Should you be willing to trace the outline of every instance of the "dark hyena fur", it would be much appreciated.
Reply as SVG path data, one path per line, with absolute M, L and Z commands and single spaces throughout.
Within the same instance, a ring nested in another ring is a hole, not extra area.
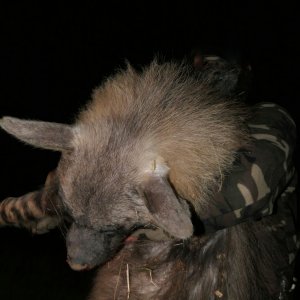
M 283 266 L 287 264 L 280 254 L 280 248 L 267 228 L 272 221 L 267 219 L 256 223 L 246 223 L 227 229 L 222 230 L 210 235 L 201 237 L 193 237 L 186 241 L 160 241 L 140 240 L 126 246 L 108 263 L 99 269 L 89 300 L 120 299 L 140 299 L 151 300 L 168 299 L 172 300 L 183 299 L 195 300 L 202 299 L 275 299 L 287 299 L 283 297 L 278 298 L 280 277 L 276 272 L 277 266 Z
M 175 241 L 163 242 L 148 242 L 140 247 L 140 243 L 126 246 L 119 255 L 129 255 L 129 265 L 150 265 L 150 269 L 159 268 L 157 280 L 162 283 L 162 288 L 152 288 L 153 292 L 144 288 L 149 299 L 173 299 L 178 294 L 183 299 L 196 299 L 200 294 L 202 299 L 228 294 L 228 299 L 266 299 L 276 293 L 279 283 L 275 277 L 273 262 L 266 248 L 273 243 L 267 232 L 261 236 L 255 234 L 257 225 L 239 225 L 231 229 L 220 231 L 213 235 L 200 238 L 191 238 L 193 231 L 191 211 L 196 213 L 200 219 L 209 217 L 210 208 L 214 206 L 213 193 L 220 188 L 225 173 L 229 171 L 235 156 L 235 151 L 250 141 L 245 128 L 246 109 L 234 99 L 227 83 L 233 84 L 239 73 L 237 69 L 224 67 L 205 68 L 195 73 L 185 64 L 167 63 L 159 64 L 155 61 L 140 74 L 130 67 L 109 79 L 93 93 L 92 100 L 80 114 L 74 125 L 27 121 L 6 117 L 1 120 L 2 128 L 24 141 L 39 147 L 61 151 L 62 155 L 57 171 L 59 182 L 59 194 L 67 212 L 73 217 L 73 223 L 67 238 L 68 260 L 71 267 L 76 270 L 86 269 L 106 262 L 121 248 L 126 237 L 139 228 L 161 228 Z M 136 287 L 138 299 L 143 292 L 140 282 L 145 281 L 138 270 L 135 275 L 131 274 L 132 282 Z M 101 289 L 95 288 L 93 299 L 112 299 L 116 290 L 110 289 L 101 296 Z M 104 284 L 119 273 L 114 270 L 105 277 Z M 177 272 L 178 261 L 183 261 L 184 272 Z M 218 255 L 225 258 L 220 267 L 217 259 Z M 266 270 L 259 263 L 263 254 Z M 262 267 L 262 275 L 257 277 L 255 271 Z M 118 264 L 116 257 L 106 266 Z M 189 288 L 185 292 L 182 282 Z M 101 286 L 101 274 L 97 285 Z M 180 242 L 185 246 L 175 246 Z M 174 273 L 184 277 L 174 277 Z M 173 282 L 177 288 L 172 289 Z M 105 266 L 100 273 L 106 271 Z

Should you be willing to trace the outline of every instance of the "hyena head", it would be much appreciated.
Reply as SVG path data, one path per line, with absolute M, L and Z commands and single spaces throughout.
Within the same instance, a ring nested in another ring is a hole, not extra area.
M 230 104 L 223 102 L 224 94 L 220 100 L 217 92 L 209 87 L 210 82 L 215 84 L 216 78 L 202 75 L 194 78 L 182 65 L 154 63 L 140 75 L 130 68 L 109 80 L 101 87 L 96 90 L 91 101 L 73 125 L 24 120 L 8 117 L 1 118 L 1 127 L 18 138 L 35 146 L 62 152 L 62 156 L 57 169 L 60 197 L 73 222 L 67 237 L 68 259 L 70 266 L 76 270 L 86 269 L 107 261 L 122 245 L 127 236 L 134 230 L 143 227 L 158 227 L 164 230 L 169 236 L 180 239 L 187 239 L 193 234 L 193 227 L 190 215 L 190 203 L 202 197 L 207 189 L 233 160 L 233 153 L 239 146 L 244 138 L 241 121 L 243 117 L 237 117 L 240 111 Z
M 83 124 L 71 126 L 62 124 L 22 120 L 10 117 L 4 117 L 1 121 L 1 127 L 22 140 L 39 147 L 61 151 L 62 155 L 57 168 L 57 173 L 59 180 L 59 195 L 65 210 L 71 217 L 73 221 L 67 236 L 68 260 L 71 267 L 76 270 L 88 269 L 107 261 L 122 245 L 127 236 L 136 229 L 143 227 L 161 227 L 172 236 L 182 239 L 188 238 L 193 231 L 188 204 L 177 197 L 168 180 L 168 167 L 156 157 L 150 155 L 148 160 L 141 162 L 143 154 L 133 149 L 129 142 L 122 145 L 123 141 L 115 131 L 105 135 L 102 127 L 98 128 Z M 115 130 L 106 126 L 104 131 Z

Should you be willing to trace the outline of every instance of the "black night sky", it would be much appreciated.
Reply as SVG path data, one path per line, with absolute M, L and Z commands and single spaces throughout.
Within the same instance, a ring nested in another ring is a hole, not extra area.
M 0 7 L 0 114 L 26 118 L 67 123 L 71 123 L 79 110 L 89 99 L 92 89 L 103 81 L 106 77 L 125 65 L 125 59 L 138 68 L 146 64 L 157 54 L 168 59 L 177 59 L 189 56 L 192 50 L 199 47 L 209 53 L 215 53 L 228 58 L 237 57 L 241 63 L 251 65 L 253 72 L 253 81 L 251 101 L 274 101 L 287 109 L 299 124 L 299 111 L 296 104 L 299 99 L 299 52 L 297 41 L 300 35 L 299 14 L 293 2 L 241 1 L 214 1 L 72 1 L 2 1 Z M 65 240 L 58 229 L 47 235 L 34 237 L 25 231 L 5 228 L 0 230 L 0 300 L 29 299 L 84 299 L 92 281 L 93 271 L 86 273 L 77 273 L 69 269 L 65 261 Z M 47 151 L 34 149 L 19 142 L 0 131 L 1 186 L 0 197 L 17 196 L 38 188 L 42 185 L 48 172 L 55 168 L 60 155 Z

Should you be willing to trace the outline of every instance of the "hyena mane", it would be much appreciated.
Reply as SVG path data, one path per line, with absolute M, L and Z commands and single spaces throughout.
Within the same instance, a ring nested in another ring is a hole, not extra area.
M 224 77 L 233 77 L 232 73 L 237 77 L 237 71 L 232 67 L 225 69 L 218 69 L 208 68 L 201 71 L 196 71 L 190 66 L 185 63 L 168 63 L 160 64 L 155 60 L 149 67 L 139 73 L 128 65 L 127 69 L 110 78 L 101 86 L 93 91 L 91 100 L 86 107 L 79 115 L 76 125 L 78 132 L 74 139 L 75 147 L 80 148 L 84 145 L 92 151 L 98 150 L 99 146 L 108 145 L 106 152 L 112 152 L 112 156 L 122 156 L 123 159 L 118 167 L 121 168 L 126 160 L 125 172 L 130 175 L 129 165 L 134 165 L 134 169 L 144 171 L 154 164 L 165 164 L 168 168 L 168 179 L 179 196 L 189 201 L 199 214 L 204 214 L 209 208 L 211 201 L 211 193 L 220 188 L 224 175 L 228 173 L 235 158 L 235 151 L 245 146 L 250 141 L 245 124 L 250 112 L 238 98 L 227 92 L 229 84 Z M 112 143 L 111 135 L 115 136 Z M 226 88 L 226 93 L 221 90 Z

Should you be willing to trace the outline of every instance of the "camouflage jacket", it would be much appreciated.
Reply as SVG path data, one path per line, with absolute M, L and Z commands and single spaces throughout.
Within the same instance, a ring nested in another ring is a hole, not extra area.
M 211 232 L 249 220 L 259 220 L 263 217 L 272 218 L 272 229 L 286 247 L 289 254 L 289 264 L 293 263 L 300 244 L 296 229 L 297 203 L 296 191 L 297 177 L 294 160 L 294 152 L 296 144 L 296 126 L 293 120 L 284 108 L 274 103 L 265 102 L 254 105 L 254 116 L 248 124 L 254 142 L 246 149 L 240 149 L 232 171 L 225 179 L 221 190 L 217 195 L 215 208 L 210 218 L 203 220 L 205 231 Z

